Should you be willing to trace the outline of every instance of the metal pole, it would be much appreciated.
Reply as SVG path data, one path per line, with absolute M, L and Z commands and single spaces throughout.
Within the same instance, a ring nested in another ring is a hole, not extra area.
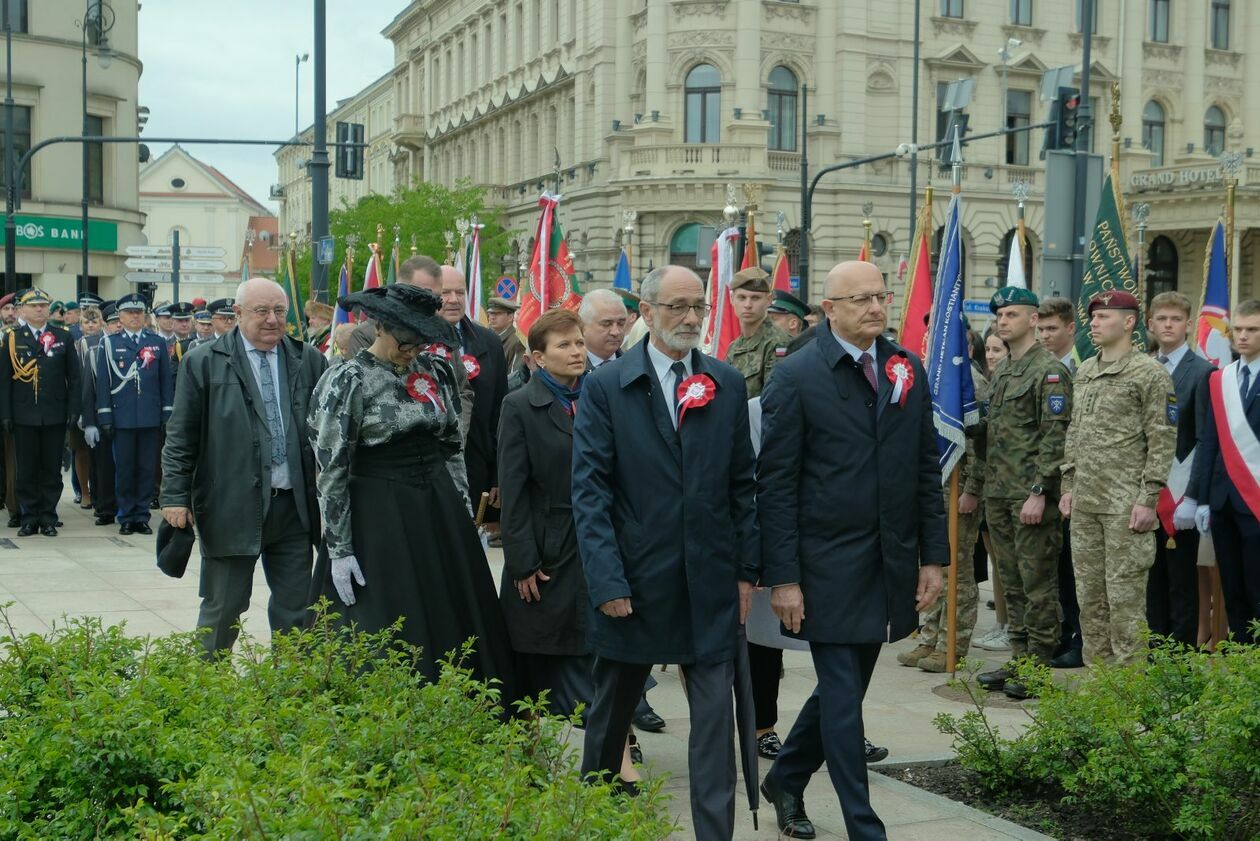
M 1093 28 L 1094 0 L 1082 0 L 1082 27 L 1083 57 L 1081 75 L 1080 102 L 1077 121 L 1074 217 L 1072 248 L 1072 275 L 1071 298 L 1074 302 L 1079 299 L 1084 271 L 1085 256 L 1086 206 L 1086 195 L 1089 134 L 1092 130 L 1092 110 L 1090 102 L 1091 51 Z
M 13 167 L 14 149 L 14 115 L 15 107 L 12 95 L 12 22 L 10 16 L 11 4 L 5 0 L 0 0 L 0 5 L 3 9 L 3 22 L 5 34 L 6 52 L 5 128 L 4 161 L 6 208 L 5 233 L 5 294 L 12 294 L 16 292 L 16 226 L 14 212 L 17 191 L 16 174 Z
M 329 161 L 326 144 L 326 0 L 314 0 L 314 146 L 311 160 L 309 164 L 312 187 L 312 220 L 311 243 L 317 243 L 329 233 Z M 327 268 L 317 260 L 312 260 L 311 291 L 316 300 L 326 301 L 328 295 Z
M 177 227 L 172 230 L 172 293 L 173 303 L 179 303 L 180 256 L 180 250 L 179 231 Z
M 295 126 L 294 137 L 300 136 L 300 63 L 301 61 L 300 54 L 295 54 Z
M 914 35 L 912 79 L 911 145 L 917 147 L 918 137 L 921 31 L 921 0 L 914 0 Z M 909 224 L 910 236 L 913 238 L 917 220 L 917 149 L 910 154 L 910 173 Z
M 89 169 L 89 146 L 86 141 L 81 144 L 82 187 L 81 206 L 81 275 L 76 285 L 76 301 L 83 293 L 88 286 L 89 262 L 88 228 L 89 224 L 89 192 L 90 188 Z M 92 0 L 86 0 L 82 29 L 82 137 L 89 137 L 88 112 L 87 59 L 87 35 L 88 17 Z
M 801 132 L 800 141 L 802 150 L 800 167 L 801 181 L 801 213 L 800 234 L 798 238 L 798 270 L 800 282 L 799 292 L 801 300 L 809 303 L 809 268 L 810 264 L 809 241 L 812 218 L 812 194 L 809 183 L 808 143 L 807 139 L 808 121 L 808 86 L 803 84 L 801 88 Z

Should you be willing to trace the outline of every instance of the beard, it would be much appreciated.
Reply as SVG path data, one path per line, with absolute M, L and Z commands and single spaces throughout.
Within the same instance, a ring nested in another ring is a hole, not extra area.
M 667 347 L 676 352 L 686 352 L 696 349 L 700 342 L 700 330 L 698 326 L 694 329 L 681 325 L 671 331 L 661 327 L 656 331 L 661 340 Z

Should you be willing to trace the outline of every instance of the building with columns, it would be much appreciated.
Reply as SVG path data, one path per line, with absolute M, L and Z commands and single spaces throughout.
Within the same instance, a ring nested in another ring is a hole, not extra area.
M 560 213 L 585 286 L 609 282 L 622 237 L 622 212 L 637 211 L 633 273 L 671 262 L 695 265 L 708 227 L 720 225 L 727 183 L 761 187 L 761 241 L 773 244 L 773 215 L 783 212 L 790 256 L 799 240 L 801 151 L 807 143 L 810 170 L 894 149 L 910 139 L 916 109 L 919 143 L 933 142 L 945 132 L 939 105 L 949 82 L 962 78 L 976 81 L 968 111 L 971 134 L 1043 121 L 1050 105 L 1038 95 L 1045 70 L 1083 62 L 1079 0 L 923 0 L 919 96 L 914 98 L 914 4 L 858 0 L 804 3 L 778 0 L 413 0 L 382 31 L 394 47 L 392 153 L 394 184 L 421 180 L 484 185 L 523 241 L 532 232 L 541 188 L 561 191 Z M 1225 150 L 1244 154 L 1238 194 L 1236 294 L 1260 295 L 1256 234 L 1260 218 L 1260 109 L 1243 107 L 1260 97 L 1260 11 L 1238 0 L 1096 0 L 1097 29 L 1092 45 L 1093 148 L 1109 154 L 1111 81 L 1120 81 L 1122 185 L 1129 204 L 1150 203 L 1146 237 L 1151 292 L 1171 287 L 1199 297 L 1206 237 L 1225 200 L 1216 158 Z M 963 174 L 965 267 L 969 298 L 984 300 L 1001 284 L 1017 213 L 1011 190 L 1026 181 L 1032 286 L 1039 290 L 1046 182 L 1039 131 L 1014 139 L 981 140 L 966 148 Z M 910 159 L 898 158 L 826 176 L 814 197 L 808 298 L 817 299 L 828 267 L 858 254 L 864 203 L 872 204 L 873 259 L 894 278 L 899 256 L 911 249 Z M 934 227 L 942 225 L 950 174 L 926 153 L 918 158 L 918 186 L 935 186 Z

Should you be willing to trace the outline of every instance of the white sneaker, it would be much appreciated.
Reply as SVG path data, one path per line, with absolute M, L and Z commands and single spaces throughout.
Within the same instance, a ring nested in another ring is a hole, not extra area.
M 1007 626 L 997 626 L 982 638 L 973 641 L 973 645 L 978 648 L 991 651 L 995 651 L 1009 649 L 1010 645 L 1007 630 Z

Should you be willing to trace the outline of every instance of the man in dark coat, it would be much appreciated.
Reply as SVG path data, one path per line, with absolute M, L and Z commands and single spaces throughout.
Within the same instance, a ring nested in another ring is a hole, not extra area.
M 0 349 L 0 426 L 13 436 L 16 459 L 16 493 L 21 512 L 20 538 L 41 532 L 45 536 L 57 536 L 57 505 L 62 492 L 61 463 L 68 427 L 77 423 L 80 397 L 79 364 L 72 337 L 67 330 L 49 323 L 50 297 L 41 290 L 29 289 L 19 299 L 19 323 L 4 333 L 4 347 Z
M 866 262 L 838 264 L 827 277 L 825 316 L 811 345 L 781 361 L 762 396 L 763 440 L 758 469 L 758 505 L 763 561 L 762 586 L 772 586 L 772 606 L 790 634 L 809 641 L 818 681 L 761 788 L 776 810 L 781 830 L 798 839 L 815 837 L 800 798 L 810 777 L 825 762 L 838 795 L 849 839 L 884 839 L 884 827 L 869 804 L 861 705 L 883 642 L 903 638 L 916 628 L 918 615 L 936 600 L 948 554 L 938 450 L 926 374 L 917 358 L 883 337 L 889 296 L 878 268 Z M 894 363 L 911 366 L 904 394 L 893 400 Z
M 295 628 L 306 619 L 312 562 L 311 546 L 319 541 L 320 527 L 315 491 L 315 467 L 306 428 L 311 392 L 328 364 L 316 348 L 285 335 L 286 296 L 282 287 L 267 279 L 255 278 L 241 284 L 236 304 L 240 324 L 217 340 L 192 349 L 181 362 L 175 405 L 162 458 L 164 476 L 160 495 L 164 519 L 178 529 L 193 521 L 197 528 L 202 551 L 199 628 L 208 629 L 203 639 L 208 654 L 230 650 L 237 636 L 236 624 L 249 603 L 255 564 L 260 556 L 272 595 L 267 610 L 272 633 Z
M 618 768 L 626 733 L 652 663 L 681 664 L 686 677 L 691 718 L 689 765 L 694 829 L 697 839 L 729 839 L 733 833 L 735 780 L 732 691 L 735 659 L 742 641 L 739 631 L 759 569 L 754 470 L 743 376 L 733 368 L 696 351 L 706 307 L 702 282 L 690 269 L 670 265 L 649 274 L 642 283 L 643 313 L 652 331 L 648 340 L 586 377 L 574 431 L 573 500 L 579 547 L 593 608 L 589 635 L 594 653 L 596 693 L 588 718 L 582 769 L 584 774 Z
M 440 314 L 456 328 L 462 344 L 456 361 L 462 363 L 473 392 L 472 409 L 466 436 L 465 455 L 469 492 L 474 511 L 478 509 L 482 493 L 489 493 L 489 504 L 485 513 L 485 521 L 496 522 L 499 492 L 496 465 L 497 436 L 502 402 L 507 393 L 507 366 L 500 337 L 488 328 L 473 321 L 466 316 L 467 291 L 465 278 L 457 268 L 443 265 L 441 271 L 443 308 Z

